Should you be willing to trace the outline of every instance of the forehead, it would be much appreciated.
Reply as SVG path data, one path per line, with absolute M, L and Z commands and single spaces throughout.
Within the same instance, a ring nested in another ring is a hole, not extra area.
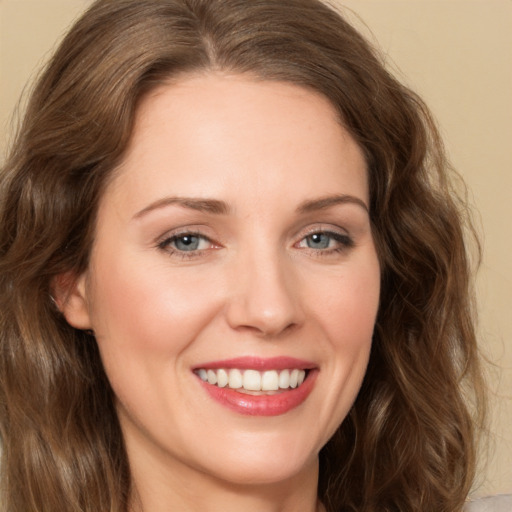
M 311 90 L 288 83 L 257 80 L 251 77 L 235 75 L 202 74 L 184 77 L 178 81 L 160 86 L 141 101 L 137 112 L 131 141 L 116 175 L 118 186 L 123 181 L 142 202 L 160 193 L 200 196 L 224 196 L 249 188 L 253 195 L 268 195 L 270 191 L 284 191 L 302 183 L 302 188 L 316 191 L 317 195 L 329 195 L 333 186 L 348 187 L 347 193 L 358 194 L 367 202 L 366 164 L 360 149 L 340 121 L 335 109 L 325 97 Z

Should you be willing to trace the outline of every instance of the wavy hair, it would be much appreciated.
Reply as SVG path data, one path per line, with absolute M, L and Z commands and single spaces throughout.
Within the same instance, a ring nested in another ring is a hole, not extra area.
M 475 411 L 481 411 L 483 391 L 474 331 L 470 262 L 467 245 L 467 208 L 451 184 L 450 171 L 434 121 L 422 101 L 388 72 L 369 43 L 335 11 L 316 0 L 99 0 L 75 23 L 38 80 L 0 179 L 0 427 L 3 446 L 0 489 L 1 512 L 56 512 L 127 512 L 131 481 L 128 463 L 110 389 L 93 335 L 69 327 L 50 299 L 55 276 L 81 273 L 87 268 L 99 198 L 128 144 L 138 103 L 150 90 L 183 74 L 219 70 L 249 75 L 257 80 L 285 81 L 317 91 L 328 98 L 365 154 L 370 184 L 371 220 L 382 269 L 381 301 L 367 375 L 352 411 L 320 453 L 319 496 L 329 512 L 460 512 L 475 474 Z

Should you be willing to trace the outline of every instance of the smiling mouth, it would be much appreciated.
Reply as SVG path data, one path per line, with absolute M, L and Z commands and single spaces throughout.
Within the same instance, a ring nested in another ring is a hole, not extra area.
M 303 383 L 307 376 L 308 370 L 302 369 L 294 369 L 272 370 L 260 371 L 252 369 L 240 369 L 234 368 L 226 369 L 222 368 L 216 369 L 212 369 L 198 368 L 194 373 L 204 382 L 219 388 L 228 388 L 242 393 L 254 395 L 272 395 L 280 393 L 300 387 Z

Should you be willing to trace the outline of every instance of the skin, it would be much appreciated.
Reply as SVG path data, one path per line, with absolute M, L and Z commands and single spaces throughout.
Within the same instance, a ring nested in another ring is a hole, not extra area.
M 212 73 L 189 76 L 153 91 L 140 105 L 130 146 L 100 202 L 90 266 L 60 302 L 66 318 L 74 327 L 94 330 L 105 368 L 114 391 L 134 481 L 132 509 L 155 512 L 220 510 L 227 511 L 313 511 L 317 509 L 318 452 L 346 416 L 358 392 L 366 370 L 379 298 L 380 271 L 367 209 L 369 203 L 366 164 L 358 146 L 339 121 L 330 103 L 318 94 L 287 83 L 256 81 L 250 77 Z M 192 369 L 205 362 L 243 356 L 272 357 L 284 355 L 312 361 L 319 371 L 312 392 L 303 404 L 285 414 L 268 417 L 241 415 L 211 399 Z M 180 250 L 173 236 L 192 232 L 203 237 L 194 251 Z M 205 208 L 168 199 L 182 197 L 222 201 L 222 208 Z M 321 237 L 327 244 L 314 244 L 312 233 L 335 232 Z

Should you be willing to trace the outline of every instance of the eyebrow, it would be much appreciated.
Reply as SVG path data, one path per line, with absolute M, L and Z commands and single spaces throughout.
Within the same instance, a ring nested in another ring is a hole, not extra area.
M 157 200 L 135 214 L 133 218 L 137 219 L 153 211 L 172 205 L 177 205 L 185 208 L 208 213 L 220 215 L 224 215 L 229 213 L 231 209 L 225 202 L 219 200 L 203 198 L 181 197 L 168 197 Z
M 217 215 L 226 215 L 230 213 L 231 209 L 226 202 L 214 199 L 186 197 L 165 197 L 150 204 L 135 214 L 132 218 L 137 219 L 151 212 L 168 206 L 175 205 L 185 208 Z M 369 212 L 367 205 L 359 198 L 351 195 L 339 194 L 305 201 L 299 205 L 296 211 L 300 214 L 304 214 L 329 208 L 341 204 L 354 204 L 360 206 L 367 212 Z
M 341 204 L 354 204 L 360 206 L 369 214 L 369 209 L 365 202 L 359 198 L 351 195 L 340 194 L 338 195 L 332 195 L 312 200 L 305 201 L 298 206 L 297 212 L 301 214 L 308 213 L 329 208 Z

